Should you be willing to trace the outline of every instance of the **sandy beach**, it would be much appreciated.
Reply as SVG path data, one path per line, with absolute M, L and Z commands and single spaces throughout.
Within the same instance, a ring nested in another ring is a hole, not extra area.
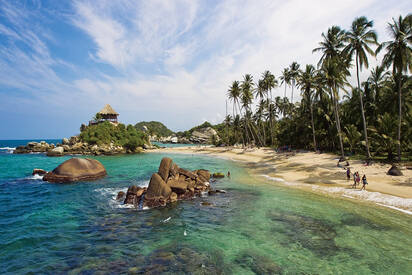
M 221 148 L 202 146 L 193 146 L 191 147 L 165 148 L 153 150 L 155 152 L 194 154 L 203 154 L 232 160 L 242 162 L 248 167 L 251 174 L 257 177 L 265 178 L 269 181 L 298 188 L 309 189 L 316 192 L 333 194 L 351 199 L 358 199 L 375 203 L 379 205 L 394 208 L 399 208 L 408 214 L 412 214 L 412 171 L 401 166 L 402 176 L 392 176 L 385 174 L 390 168 L 390 164 L 376 163 L 370 166 L 365 166 L 361 161 L 353 160 L 350 161 L 350 168 L 352 173 L 358 171 L 361 177 L 366 174 L 368 182 L 367 191 L 360 191 L 359 185 L 356 190 L 350 186 L 353 182 L 352 178 L 349 182 L 346 178 L 346 170 L 342 167 L 337 167 L 338 156 L 326 153 L 318 154 L 312 152 L 298 153 L 277 153 L 271 148 L 250 149 L 232 148 Z

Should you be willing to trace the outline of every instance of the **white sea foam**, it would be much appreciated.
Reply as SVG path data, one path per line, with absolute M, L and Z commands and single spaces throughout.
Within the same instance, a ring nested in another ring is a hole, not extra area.
M 331 187 L 315 185 L 311 185 L 311 189 L 320 192 L 336 194 L 339 194 L 343 197 L 354 199 L 360 199 L 376 203 L 376 204 L 400 211 L 407 214 L 412 214 L 412 199 L 404 198 L 399 197 L 378 192 L 373 192 L 364 190 L 362 191 L 358 189 L 349 189 L 345 187 Z M 293 182 L 288 182 L 283 179 L 262 174 L 261 176 L 269 180 L 278 182 L 286 185 L 306 187 L 309 185 L 301 183 Z
M 17 148 L 15 147 L 0 147 L 0 150 L 13 151 Z
M 171 217 L 169 217 L 167 218 L 161 222 L 166 223 L 171 220 Z
M 411 213 L 412 207 L 412 199 L 404 198 L 399 197 L 378 192 L 373 192 L 364 190 L 362 191 L 358 189 L 348 189 L 344 187 L 328 187 L 313 185 L 312 188 L 314 190 L 318 190 L 330 193 L 341 194 L 346 197 L 349 197 L 355 199 L 361 199 L 379 204 L 396 210 L 401 209 L 407 212 L 401 211 L 408 214 Z
M 124 204 L 122 199 L 121 201 L 116 200 L 118 192 L 122 191 L 126 194 L 128 187 L 123 187 L 125 188 L 99 188 L 94 190 L 99 193 L 101 196 L 108 197 L 109 199 L 109 204 L 111 208 L 124 208 L 135 209 L 136 207 L 132 204 Z M 145 181 L 140 181 L 142 182 L 133 183 L 141 187 L 147 187 L 149 182 Z M 146 210 L 150 208 L 148 207 L 143 207 L 142 210 Z
M 276 177 L 272 177 L 264 174 L 259 175 L 263 177 L 264 177 L 272 181 L 282 182 L 285 183 L 285 180 L 281 178 Z
M 13 153 L 16 148 L 14 147 L 0 147 L 0 151 L 5 151 L 7 153 L 11 153 L 9 154 Z
M 412 215 L 412 211 L 410 211 L 403 209 L 392 206 L 379 203 L 376 203 L 376 204 L 386 207 L 396 210 L 400 211 L 407 214 Z
M 43 176 L 36 174 L 31 176 L 26 177 L 26 179 L 35 180 L 42 180 L 43 178 Z

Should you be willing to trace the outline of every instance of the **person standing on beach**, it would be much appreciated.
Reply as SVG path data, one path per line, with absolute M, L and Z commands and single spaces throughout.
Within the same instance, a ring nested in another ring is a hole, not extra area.
M 353 173 L 353 180 L 354 182 L 352 186 L 353 187 L 356 189 L 356 173 L 357 172 Z
M 361 190 L 365 190 L 366 192 L 366 185 L 368 184 L 366 179 L 366 175 L 364 174 L 362 178 L 362 181 L 363 185 L 361 189 Z
M 359 184 L 360 186 L 360 176 L 358 170 L 356 173 L 356 183 L 355 188 L 356 186 L 357 185 Z
M 350 168 L 347 168 L 346 172 L 347 178 L 347 180 L 350 180 L 351 175 L 351 171 Z

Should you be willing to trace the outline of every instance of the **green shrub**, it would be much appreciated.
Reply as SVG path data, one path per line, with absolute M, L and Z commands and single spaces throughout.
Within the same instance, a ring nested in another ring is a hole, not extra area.
M 109 122 L 104 122 L 99 124 L 86 127 L 80 134 L 80 140 L 89 144 L 95 144 L 100 145 L 113 143 L 114 145 L 118 145 L 127 147 L 127 149 L 135 150 L 138 146 L 142 146 L 146 143 L 148 143 L 148 138 L 146 134 L 138 130 L 131 125 L 126 126 L 123 124 L 114 125 Z

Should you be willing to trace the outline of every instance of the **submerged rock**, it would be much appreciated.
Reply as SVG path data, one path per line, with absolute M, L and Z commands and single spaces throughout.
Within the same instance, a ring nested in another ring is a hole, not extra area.
M 213 173 L 212 177 L 215 178 L 224 178 L 225 176 L 223 173 L 219 172 L 215 173 Z
M 38 168 L 34 169 L 33 170 L 32 175 L 37 175 L 42 176 L 46 174 L 48 172 L 42 169 L 36 169 Z
M 106 176 L 106 170 L 102 164 L 97 160 L 85 158 L 86 159 L 75 158 L 71 158 L 61 164 L 52 171 L 47 173 L 43 178 L 44 181 L 59 183 L 71 182 L 80 181 L 86 181 L 95 180 Z

